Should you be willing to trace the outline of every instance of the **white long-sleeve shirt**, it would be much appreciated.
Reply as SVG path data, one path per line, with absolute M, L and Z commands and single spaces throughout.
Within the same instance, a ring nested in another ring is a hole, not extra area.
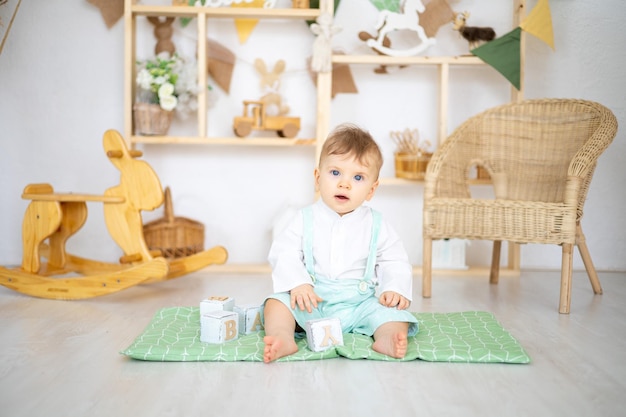
M 362 206 L 350 213 L 340 216 L 320 200 L 313 204 L 313 254 L 315 274 L 332 279 L 362 279 L 364 275 L 370 246 L 373 219 L 371 209 L 366 206 Z M 313 284 L 305 266 L 303 248 L 303 215 L 301 209 L 283 232 L 276 237 L 270 249 L 268 260 L 272 268 L 274 292 L 285 292 L 303 284 Z M 377 246 L 375 274 L 373 281 L 379 285 L 379 292 L 394 291 L 411 300 L 412 296 L 412 269 L 403 245 L 397 234 L 388 223 L 383 220 L 380 228 Z

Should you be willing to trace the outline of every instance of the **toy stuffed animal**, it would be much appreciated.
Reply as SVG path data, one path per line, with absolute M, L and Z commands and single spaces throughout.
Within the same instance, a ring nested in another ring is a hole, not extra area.
M 265 62 L 261 59 L 257 58 L 254 63 L 255 67 L 261 78 L 260 87 L 265 93 L 260 99 L 260 101 L 264 102 L 266 107 L 266 114 L 273 116 L 282 116 L 289 113 L 289 107 L 283 104 L 282 97 L 278 91 L 280 87 L 280 76 L 285 70 L 285 60 L 279 60 L 276 62 L 272 71 L 268 72 Z
M 457 15 L 454 21 L 454 30 L 457 30 L 469 43 L 470 50 L 475 48 L 482 43 L 495 39 L 496 35 L 492 27 L 472 27 L 466 26 L 467 19 L 469 18 L 469 12 L 464 12 Z
M 155 26 L 154 30 L 154 34 L 157 40 L 155 47 L 155 56 L 163 52 L 168 52 L 172 56 L 176 49 L 174 44 L 171 38 L 173 34 L 172 24 L 174 21 L 174 17 L 168 17 L 164 20 L 162 20 L 158 17 L 154 16 L 148 16 L 147 20 Z

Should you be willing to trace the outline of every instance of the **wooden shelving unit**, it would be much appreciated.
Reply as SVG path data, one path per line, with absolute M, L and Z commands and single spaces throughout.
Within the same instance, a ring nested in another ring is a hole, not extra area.
M 333 0 L 320 0 L 320 9 L 282 9 L 176 6 L 155 6 L 136 4 L 136 0 L 125 0 L 125 65 L 124 110 L 125 118 L 124 135 L 132 147 L 138 144 L 182 144 L 253 146 L 315 146 L 315 160 L 317 160 L 322 145 L 330 129 L 330 122 L 332 82 L 332 72 L 317 73 L 316 88 L 316 126 L 315 137 L 286 139 L 271 137 L 258 137 L 246 139 L 235 137 L 208 137 L 207 132 L 207 108 L 206 91 L 201 90 L 198 96 L 197 136 L 140 136 L 134 134 L 132 111 L 135 94 L 136 31 L 137 17 L 156 16 L 186 17 L 195 19 L 198 40 L 197 49 L 198 81 L 199 85 L 206 85 L 208 76 L 205 70 L 207 62 L 207 22 L 211 19 L 225 19 L 246 18 L 279 20 L 286 19 L 314 20 L 323 13 L 333 14 Z M 447 136 L 450 69 L 456 66 L 485 66 L 485 62 L 474 56 L 426 56 L 396 57 L 373 54 L 369 55 L 331 55 L 332 63 L 355 65 L 385 65 L 436 66 L 439 80 L 437 103 L 438 112 L 437 129 L 437 143 L 442 143 Z M 211 269 L 218 272 L 249 273 L 269 273 L 268 265 L 223 265 Z M 501 271 L 503 276 L 519 274 L 520 266 L 519 245 L 509 243 L 508 266 Z M 526 0 L 512 0 L 514 5 L 513 26 L 518 26 L 524 17 Z M 521 48 L 522 86 L 520 90 L 511 87 L 511 101 L 523 99 L 523 73 L 525 49 L 523 33 Z M 382 178 L 382 184 L 392 186 L 418 186 L 422 182 L 395 178 Z M 471 267 L 467 270 L 433 271 L 437 274 L 482 274 L 488 269 Z M 489 180 L 474 180 L 473 185 L 489 184 Z M 413 272 L 418 273 L 422 270 L 416 266 Z
M 235 136 L 229 137 L 207 137 L 207 92 L 202 88 L 198 95 L 197 136 L 147 136 L 135 135 L 133 123 L 133 106 L 135 94 L 136 63 L 136 36 L 137 18 L 150 16 L 165 17 L 183 17 L 195 19 L 198 40 L 196 49 L 199 85 L 207 85 L 207 72 L 203 69 L 207 68 L 207 22 L 211 19 L 240 19 L 245 18 L 282 20 L 286 19 L 305 20 L 314 20 L 324 11 L 332 11 L 332 0 L 321 0 L 319 9 L 307 9 L 287 8 L 283 9 L 181 6 L 157 6 L 137 4 L 137 0 L 125 0 L 125 69 L 124 92 L 124 113 L 125 117 L 124 136 L 132 148 L 137 144 L 187 144 L 253 146 L 313 146 L 323 138 L 328 129 L 327 119 L 318 118 L 315 137 L 287 139 L 272 137 L 259 137 L 244 139 Z M 330 74 L 319 74 L 317 78 L 318 91 L 323 90 L 330 84 Z M 325 93 L 318 93 L 318 108 L 330 102 L 330 95 L 326 101 Z

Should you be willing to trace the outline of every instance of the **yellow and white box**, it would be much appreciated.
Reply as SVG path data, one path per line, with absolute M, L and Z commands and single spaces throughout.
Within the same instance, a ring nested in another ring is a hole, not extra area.
M 254 305 L 250 304 L 250 305 L 235 306 L 233 311 L 239 314 L 239 330 L 240 334 L 248 334 L 256 332 L 263 330 L 263 326 L 261 320 L 260 309 L 260 305 Z
M 235 305 L 235 299 L 231 297 L 225 296 L 212 296 L 204 299 L 200 302 L 200 314 L 202 315 L 214 311 L 222 310 L 225 311 L 230 311 L 232 312 Z
M 324 319 L 319 319 L 307 321 L 306 326 L 307 343 L 310 350 L 317 352 L 324 351 L 334 347 L 343 345 L 343 335 L 340 320 L 337 318 L 322 318 Z
M 238 314 L 231 311 L 217 310 L 201 315 L 200 319 L 201 323 L 201 330 L 200 341 L 213 344 L 219 344 L 238 339 L 238 331 Z

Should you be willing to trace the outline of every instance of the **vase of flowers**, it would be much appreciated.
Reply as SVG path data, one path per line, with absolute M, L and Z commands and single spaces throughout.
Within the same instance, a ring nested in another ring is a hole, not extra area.
M 197 109 L 197 81 L 196 66 L 187 64 L 178 54 L 171 55 L 165 52 L 156 56 L 154 60 L 138 61 L 138 70 L 136 80 L 137 85 L 135 102 L 133 108 L 135 126 L 138 134 L 145 135 L 163 135 L 167 134 L 175 112 L 184 117 L 189 112 Z

